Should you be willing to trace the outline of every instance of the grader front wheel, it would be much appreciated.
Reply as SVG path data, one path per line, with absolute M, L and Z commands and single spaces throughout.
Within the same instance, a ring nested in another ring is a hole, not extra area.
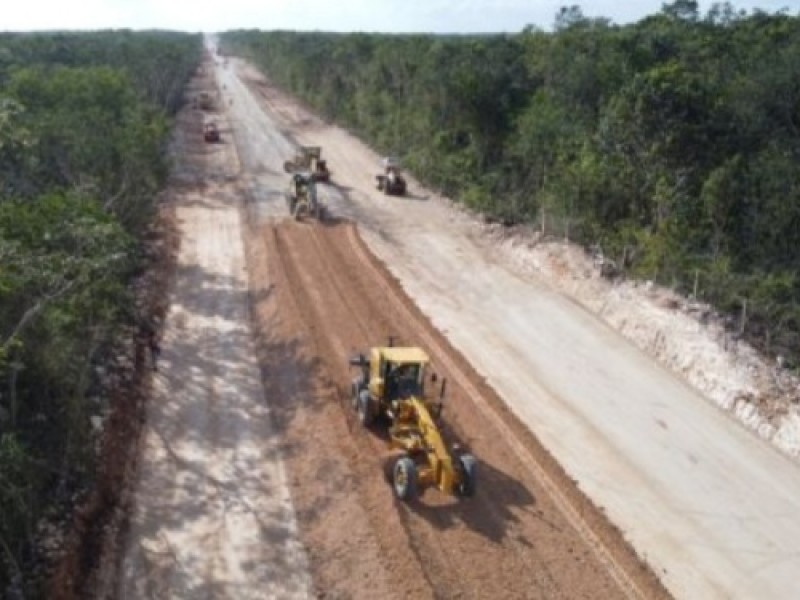
M 393 488 L 397 498 L 404 501 L 408 501 L 414 499 L 417 494 L 417 471 L 416 466 L 413 460 L 407 456 L 403 456 L 396 461 L 393 471 Z

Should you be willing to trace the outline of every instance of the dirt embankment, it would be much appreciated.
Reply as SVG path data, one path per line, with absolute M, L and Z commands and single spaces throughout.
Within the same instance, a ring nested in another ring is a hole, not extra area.
M 708 305 L 679 295 L 671 290 L 646 282 L 608 279 L 602 276 L 602 256 L 590 256 L 580 248 L 569 243 L 542 239 L 538 233 L 526 227 L 510 230 L 490 225 L 486 233 L 498 243 L 498 251 L 506 262 L 544 279 L 551 285 L 579 302 L 669 369 L 679 374 L 696 389 L 746 427 L 791 457 L 800 460 L 800 379 L 778 363 L 761 355 L 732 331 L 730 325 Z

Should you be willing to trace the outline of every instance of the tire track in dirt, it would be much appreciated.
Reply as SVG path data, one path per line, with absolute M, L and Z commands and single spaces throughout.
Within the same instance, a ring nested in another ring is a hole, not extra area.
M 550 494 L 515 455 L 519 450 L 505 442 L 506 433 L 482 413 L 478 417 L 469 414 L 480 395 L 439 343 L 424 331 L 430 327 L 406 311 L 386 275 L 376 275 L 363 254 L 351 225 L 313 226 L 291 223 L 266 228 L 264 236 L 275 236 L 276 246 L 299 310 L 336 389 L 340 407 L 353 430 L 355 421 L 348 407 L 350 373 L 345 362 L 351 351 L 384 342 L 386 336 L 403 329 L 403 343 L 421 343 L 452 384 L 445 420 L 453 423 L 453 438 L 469 439 L 483 467 L 484 485 L 475 498 L 461 503 L 430 490 L 419 503 L 411 506 L 394 503 L 408 542 L 417 558 L 418 567 L 432 583 L 437 597 L 483 597 L 503 590 L 508 597 L 624 597 L 630 590 L 608 575 L 609 564 L 600 562 L 579 531 L 550 500 Z M 376 435 L 353 432 L 360 453 L 376 455 L 385 451 L 385 443 Z M 391 490 L 384 480 L 377 459 L 363 476 L 380 482 L 382 495 L 391 497 Z
M 302 539 L 310 556 L 315 586 L 321 598 L 431 598 L 435 596 L 429 583 L 422 577 L 416 561 L 407 544 L 401 523 L 395 517 L 391 498 L 381 493 L 384 484 L 373 476 L 375 467 L 357 447 L 356 440 L 338 402 L 338 394 L 317 357 L 326 351 L 303 317 L 303 295 L 295 293 L 302 284 L 296 279 L 297 269 L 285 265 L 292 259 L 283 248 L 277 231 L 268 228 L 257 233 L 248 232 L 249 262 L 251 269 L 251 301 L 257 325 L 259 357 L 271 405 L 276 408 L 274 416 L 283 438 L 291 488 Z

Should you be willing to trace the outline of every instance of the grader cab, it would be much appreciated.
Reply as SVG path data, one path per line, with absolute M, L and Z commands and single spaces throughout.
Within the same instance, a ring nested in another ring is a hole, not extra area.
M 395 495 L 402 500 L 413 500 L 421 487 L 435 487 L 447 494 L 457 494 L 464 497 L 473 495 L 476 482 L 476 459 L 455 445 L 447 446 L 438 423 L 441 417 L 446 381 L 442 381 L 438 399 L 426 398 L 425 383 L 437 383 L 436 375 L 426 376 L 429 359 L 425 352 L 416 347 L 394 347 L 390 341 L 390 346 L 371 348 L 368 357 L 362 354 L 350 359 L 350 365 L 362 370 L 352 383 L 352 403 L 361 424 L 366 428 L 378 422 L 387 423 L 391 448 L 401 451 L 392 468 L 392 484 Z

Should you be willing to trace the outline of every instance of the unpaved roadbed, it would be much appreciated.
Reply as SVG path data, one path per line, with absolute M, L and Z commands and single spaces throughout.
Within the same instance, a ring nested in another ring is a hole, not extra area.
M 370 256 L 351 223 L 335 223 L 322 226 L 280 222 L 252 229 L 249 238 L 252 294 L 258 325 L 262 372 L 268 387 L 277 389 L 276 415 L 287 449 L 285 454 L 302 537 L 309 548 L 317 589 L 334 597 L 461 597 L 596 598 L 665 596 L 662 588 L 600 514 L 581 495 L 533 439 L 517 440 L 523 428 L 509 415 L 495 410 L 501 404 L 475 373 L 424 318 L 377 261 Z M 449 436 L 469 446 L 480 459 L 480 488 L 476 497 L 462 502 L 429 489 L 418 503 L 406 505 L 395 500 L 383 474 L 388 446 L 378 433 L 361 429 L 349 407 L 349 384 L 352 375 L 345 358 L 391 335 L 399 335 L 398 343 L 419 343 L 431 354 L 436 371 L 449 380 L 449 391 L 445 413 Z M 538 478 L 543 472 L 558 489 L 559 499 Z M 476 404 L 483 402 L 494 417 L 488 420 Z M 561 503 L 567 502 L 572 513 L 567 515 Z

